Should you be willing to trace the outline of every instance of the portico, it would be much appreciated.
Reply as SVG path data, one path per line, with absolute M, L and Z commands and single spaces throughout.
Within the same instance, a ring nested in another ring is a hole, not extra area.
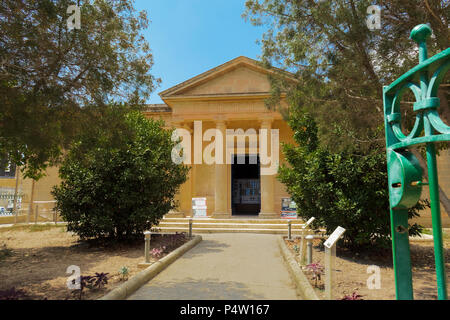
M 280 182 L 276 180 L 277 169 L 282 157 L 279 147 L 279 143 L 292 141 L 292 132 L 280 113 L 269 109 L 264 105 L 264 100 L 270 96 L 270 85 L 268 77 L 271 71 L 261 67 L 256 61 L 245 57 L 239 57 L 160 93 L 165 105 L 150 105 L 145 114 L 149 117 L 162 118 L 168 126 L 178 129 L 185 129 L 182 137 L 191 152 L 187 152 L 188 164 L 191 168 L 187 182 L 181 188 L 176 200 L 179 204 L 178 210 L 170 215 L 181 217 L 191 216 L 192 197 L 205 197 L 207 201 L 207 215 L 216 218 L 231 218 L 233 214 L 240 214 L 239 210 L 247 210 L 261 218 L 279 218 L 281 198 L 289 196 Z M 247 177 L 241 173 L 233 178 L 232 167 L 237 172 L 244 172 L 251 167 L 250 159 L 256 163 L 260 172 Z M 209 160 L 207 155 L 213 155 L 213 161 Z M 242 159 L 247 159 L 247 163 L 242 163 Z M 260 212 L 254 212 L 257 206 Z M 242 143 L 237 143 L 240 138 Z

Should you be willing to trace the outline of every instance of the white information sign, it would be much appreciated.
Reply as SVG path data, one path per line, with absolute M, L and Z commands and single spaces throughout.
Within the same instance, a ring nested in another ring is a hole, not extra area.
M 206 217 L 207 215 L 207 211 L 206 198 L 202 197 L 203 198 L 192 198 L 192 204 L 193 216 L 196 217 Z
M 324 244 L 325 247 L 329 248 L 329 249 L 333 247 L 336 242 L 343 234 L 346 230 L 343 228 L 339 226 L 335 229 L 335 230 L 328 238 Z
M 315 219 L 315 217 L 311 217 L 306 223 L 304 226 L 304 228 L 307 228 Z

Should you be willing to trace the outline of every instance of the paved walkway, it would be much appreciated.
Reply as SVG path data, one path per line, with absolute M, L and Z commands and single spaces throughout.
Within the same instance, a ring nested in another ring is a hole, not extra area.
M 279 299 L 288 300 L 297 299 L 295 288 L 278 248 L 276 235 L 231 233 L 229 234 L 202 234 L 203 240 L 196 246 L 164 270 L 148 283 L 133 294 L 129 299 L 138 300 L 183 300 L 234 299 L 238 300 L 249 299 Z

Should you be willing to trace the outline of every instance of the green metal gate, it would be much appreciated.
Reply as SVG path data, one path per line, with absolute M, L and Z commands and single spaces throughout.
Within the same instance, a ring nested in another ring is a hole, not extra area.
M 415 205 L 421 197 L 422 186 L 426 184 L 422 180 L 422 170 L 417 159 L 407 148 L 421 144 L 426 144 L 426 154 L 429 179 L 428 180 L 430 196 L 437 282 L 438 299 L 447 300 L 447 288 L 442 233 L 435 142 L 450 141 L 450 127 L 443 123 L 437 111 L 440 103 L 437 93 L 439 86 L 450 67 L 450 47 L 428 59 L 426 42 L 433 32 L 427 24 L 422 24 L 417 26 L 412 30 L 410 38 L 419 44 L 419 64 L 407 72 L 391 84 L 383 88 L 385 128 L 387 151 L 391 225 L 393 249 L 393 258 L 397 299 L 413 299 L 413 290 L 408 228 L 408 209 Z M 413 107 L 416 117 L 415 123 L 410 133 L 406 135 L 402 132 L 401 121 L 400 103 L 403 93 L 408 89 L 412 91 L 416 101 Z

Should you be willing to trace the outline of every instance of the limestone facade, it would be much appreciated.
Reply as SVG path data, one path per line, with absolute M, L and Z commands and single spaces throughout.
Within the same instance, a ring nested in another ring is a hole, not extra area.
M 164 120 L 167 127 L 184 129 L 191 134 L 190 143 L 193 152 L 195 144 L 204 152 L 212 141 L 204 141 L 204 134 L 209 129 L 218 129 L 225 137 L 227 130 L 241 129 L 245 132 L 254 129 L 258 136 L 256 150 L 251 148 L 249 138 L 246 142 L 244 148 L 231 147 L 225 142 L 222 146 L 224 159 L 241 155 L 261 154 L 261 130 L 268 130 L 270 138 L 271 129 L 277 129 L 279 136 L 279 164 L 285 163 L 281 149 L 281 143 L 293 143 L 292 131 L 279 112 L 270 110 L 264 105 L 264 100 L 270 96 L 270 83 L 268 77 L 272 71 L 263 68 L 254 60 L 244 57 L 239 57 L 159 93 L 164 104 L 149 105 L 144 112 L 145 116 Z M 276 178 L 276 174 L 256 174 L 250 179 L 239 179 L 253 183 L 253 188 L 240 190 L 241 194 L 256 189 L 261 197 L 252 205 L 238 204 L 234 199 L 238 174 L 245 178 L 247 173 L 254 172 L 255 167 L 240 167 L 226 162 L 222 164 L 206 164 L 203 158 L 195 159 L 192 151 L 188 181 L 182 185 L 176 199 L 180 206 L 170 215 L 184 217 L 192 215 L 192 198 L 205 197 L 207 202 L 207 215 L 211 217 L 225 218 L 244 213 L 248 209 L 250 213 L 261 218 L 274 218 L 280 216 L 281 199 L 289 196 L 284 187 Z M 50 193 L 52 186 L 60 183 L 57 168 L 49 168 L 46 176 L 34 184 L 34 193 L 32 182 L 19 176 L 0 178 L 0 190 L 14 192 L 17 177 L 19 193 L 23 194 L 21 210 L 26 213 L 35 208 L 36 202 L 53 200 Z M 438 157 L 439 177 L 441 185 L 450 196 L 450 150 L 446 150 Z M 419 221 L 422 225 L 431 226 L 431 219 L 429 211 L 424 211 Z M 450 220 L 442 207 L 443 226 L 450 227 Z M 257 167 L 260 172 L 268 165 L 261 162 L 261 156 Z M 50 209 L 52 204 L 40 204 L 40 210 Z M 196 124 L 201 123 L 200 135 L 195 136 Z M 267 152 L 271 155 L 271 147 L 269 142 Z M 31 211 L 31 221 L 34 215 Z M 280 104 L 284 105 L 283 98 Z

